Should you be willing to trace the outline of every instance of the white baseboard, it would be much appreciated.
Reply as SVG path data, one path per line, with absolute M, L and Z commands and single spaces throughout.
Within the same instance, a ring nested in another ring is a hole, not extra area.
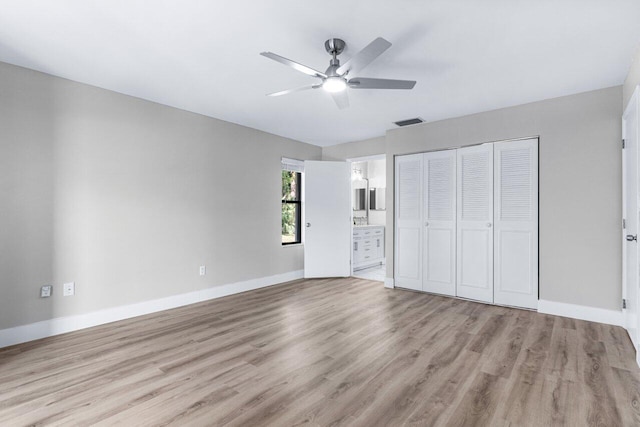
M 121 320 L 169 309 L 240 293 L 303 278 L 303 269 L 291 272 L 229 284 L 177 295 L 128 305 L 115 307 L 83 314 L 57 318 L 0 330 L 0 348 L 95 326 Z
M 395 279 L 386 277 L 384 281 L 384 284 L 385 288 L 394 288 L 394 280 Z
M 545 300 L 538 300 L 538 312 L 540 313 L 556 315 L 571 318 L 596 322 L 619 326 L 624 326 L 624 319 L 622 311 L 612 310 L 564 303 Z

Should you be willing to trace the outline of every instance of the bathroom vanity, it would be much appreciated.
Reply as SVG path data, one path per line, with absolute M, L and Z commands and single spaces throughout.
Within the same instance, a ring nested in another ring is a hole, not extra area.
M 384 263 L 384 226 L 376 225 L 353 226 L 353 253 L 352 255 L 353 269 L 355 271 L 370 267 Z

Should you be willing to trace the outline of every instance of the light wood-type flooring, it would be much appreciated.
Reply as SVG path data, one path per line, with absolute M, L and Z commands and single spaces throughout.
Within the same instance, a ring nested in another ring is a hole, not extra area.
M 478 426 L 640 426 L 640 371 L 635 364 L 633 348 L 623 328 L 383 287 L 379 282 L 351 279 L 302 280 L 11 347 L 0 350 L 0 425 L 126 425 L 225 425 L 246 426 L 333 425 L 378 426 L 417 425 Z

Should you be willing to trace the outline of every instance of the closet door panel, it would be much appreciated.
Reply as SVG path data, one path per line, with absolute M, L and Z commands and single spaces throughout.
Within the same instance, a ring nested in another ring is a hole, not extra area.
M 425 252 L 425 282 L 424 290 L 432 292 L 446 293 L 451 295 L 455 295 L 455 252 L 454 248 L 455 240 L 455 234 L 452 230 L 433 227 L 429 227 L 425 233 L 425 241 L 426 245 Z M 448 288 L 450 284 L 453 285 L 452 293 L 440 291 L 436 288 L 444 286 Z
M 494 232 L 495 254 L 495 266 L 494 299 L 496 304 L 508 305 L 536 309 L 538 300 L 538 179 L 537 171 L 538 159 L 538 139 L 525 140 L 496 143 L 494 148 L 495 206 L 495 223 Z
M 456 277 L 456 150 L 448 150 L 439 152 L 425 153 L 423 162 L 424 168 L 424 233 L 423 280 L 422 287 L 424 291 L 448 295 L 455 295 Z
M 478 146 L 464 148 L 457 150 L 457 273 L 456 294 L 461 297 L 488 302 L 493 302 L 493 153 L 493 144 L 485 144 Z
M 422 238 L 421 234 L 422 226 L 422 182 L 423 154 L 396 156 L 395 167 L 395 216 L 396 220 L 394 272 L 395 286 L 409 289 L 422 290 Z

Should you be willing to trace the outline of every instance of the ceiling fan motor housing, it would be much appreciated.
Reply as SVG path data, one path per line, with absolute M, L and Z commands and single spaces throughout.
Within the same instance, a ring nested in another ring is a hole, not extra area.
M 343 52 L 345 47 L 346 47 L 346 43 L 341 39 L 336 38 L 332 38 L 325 41 L 325 48 L 328 53 L 335 56 L 339 55 Z

